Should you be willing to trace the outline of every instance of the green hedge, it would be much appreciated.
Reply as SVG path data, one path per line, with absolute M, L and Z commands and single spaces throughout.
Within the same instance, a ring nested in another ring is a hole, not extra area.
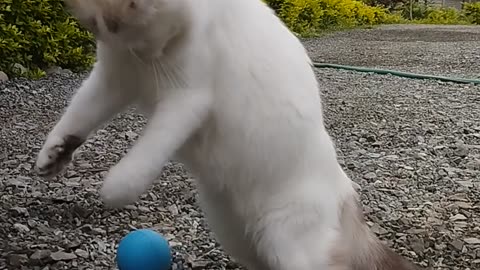
M 11 76 L 19 75 L 33 77 L 39 77 L 44 75 L 44 70 L 52 66 L 58 66 L 76 71 L 89 67 L 93 62 L 94 40 L 92 35 L 79 26 L 76 20 L 71 17 L 65 11 L 62 0 L 0 0 L 0 69 Z M 26 67 L 26 72 L 14 67 L 15 63 Z
M 480 24 L 480 2 L 475 2 L 477 3 L 464 3 L 463 6 L 463 11 L 470 23 L 476 24 Z
M 337 28 L 346 28 L 360 26 L 369 26 L 378 24 L 399 22 L 402 19 L 396 15 L 389 14 L 386 8 L 369 6 L 363 2 L 355 0 L 265 0 L 269 5 L 275 9 L 279 17 L 286 23 L 289 28 L 298 33 L 303 35 L 317 33 L 322 30 Z

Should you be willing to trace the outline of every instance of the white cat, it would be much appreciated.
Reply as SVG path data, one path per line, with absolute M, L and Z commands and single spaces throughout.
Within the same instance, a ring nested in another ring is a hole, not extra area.
M 132 104 L 138 105 L 149 119 L 143 135 L 124 158 L 109 171 L 100 193 L 107 206 L 121 207 L 134 202 L 148 189 L 160 174 L 165 163 L 174 158 L 183 163 L 196 176 L 201 205 L 211 228 L 226 251 L 250 270 L 398 270 L 415 269 L 413 265 L 383 246 L 365 224 L 353 185 L 338 163 L 333 143 L 324 126 L 318 85 L 307 53 L 300 42 L 261 0 L 67 0 L 76 17 L 97 36 L 97 61 L 93 70 L 73 98 L 65 113 L 49 135 L 38 157 L 37 166 L 39 173 L 46 176 L 57 175 L 70 161 L 73 153 L 97 128 Z

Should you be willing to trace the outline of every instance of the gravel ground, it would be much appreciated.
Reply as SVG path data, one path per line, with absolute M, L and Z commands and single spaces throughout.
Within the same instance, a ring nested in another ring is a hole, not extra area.
M 386 68 L 409 72 L 414 72 L 438 75 L 453 76 L 473 78 L 480 78 L 480 46 L 480 26 L 443 26 L 421 25 L 391 25 L 369 30 L 352 30 L 325 36 L 319 40 L 313 39 L 304 41 L 306 45 L 310 50 L 311 56 L 315 61 L 349 65 L 353 65 L 377 68 Z
M 327 125 L 337 145 L 340 159 L 347 173 L 362 186 L 362 197 L 369 223 L 377 234 L 396 250 L 420 264 L 433 269 L 478 269 L 480 265 L 480 196 L 477 190 L 480 183 L 480 86 L 444 83 L 320 68 L 318 76 L 322 86 Z M 123 235 L 134 228 L 152 228 L 166 235 L 174 249 L 175 260 L 174 269 L 240 269 L 212 238 L 198 207 L 192 179 L 179 163 L 168 164 L 158 183 L 136 204 L 124 210 L 105 210 L 98 198 L 97 190 L 106 171 L 119 160 L 136 138 L 145 121 L 132 111 L 118 117 L 84 145 L 76 159 L 65 174 L 52 182 L 46 182 L 32 172 L 34 161 L 45 136 L 60 115 L 68 99 L 81 81 L 82 76 L 67 73 L 54 75 L 38 81 L 14 80 L 0 85 L 0 261 L 0 269 L 114 269 L 115 246 Z M 391 26 L 372 30 L 359 30 L 337 33 L 305 42 L 314 60 L 396 69 L 445 75 L 474 76 L 479 73 L 479 66 L 475 65 L 480 56 L 480 28 L 456 27 L 418 27 Z

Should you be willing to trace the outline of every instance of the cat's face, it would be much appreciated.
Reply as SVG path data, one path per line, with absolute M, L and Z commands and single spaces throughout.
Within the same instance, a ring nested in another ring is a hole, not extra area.
M 185 9 L 184 0 L 66 0 L 68 6 L 76 18 L 100 40 L 114 47 L 138 51 L 138 52 L 155 54 L 153 47 L 160 47 L 180 29 L 188 16 L 188 11 Z

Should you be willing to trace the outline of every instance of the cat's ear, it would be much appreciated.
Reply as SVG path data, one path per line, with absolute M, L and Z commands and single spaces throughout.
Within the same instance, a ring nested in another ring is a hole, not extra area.
M 96 34 L 99 32 L 98 23 L 96 16 L 99 7 L 98 4 L 91 0 L 65 0 L 65 5 L 68 12 L 72 14 L 83 26 L 93 33 Z

